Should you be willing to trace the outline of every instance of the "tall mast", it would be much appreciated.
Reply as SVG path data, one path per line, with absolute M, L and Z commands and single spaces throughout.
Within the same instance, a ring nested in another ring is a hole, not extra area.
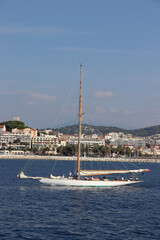
M 81 134 L 81 126 L 82 110 L 82 63 L 80 66 L 80 89 L 79 104 L 79 128 L 78 143 L 78 151 L 77 166 L 77 178 L 80 179 L 80 150 Z

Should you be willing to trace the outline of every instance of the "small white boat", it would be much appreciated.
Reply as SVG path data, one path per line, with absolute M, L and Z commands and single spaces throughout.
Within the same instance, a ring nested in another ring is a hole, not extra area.
M 124 170 L 81 170 L 80 167 L 80 156 L 81 136 L 81 128 L 82 108 L 82 65 L 81 63 L 80 70 L 80 86 L 79 107 L 79 124 L 78 145 L 78 149 L 77 166 L 77 170 L 75 176 L 76 177 L 71 177 L 65 178 L 60 176 L 56 176 L 50 175 L 50 177 L 49 178 L 41 177 L 35 177 L 27 176 L 21 171 L 17 176 L 17 177 L 25 179 L 36 179 L 40 181 L 41 183 L 53 186 L 64 186 L 89 187 L 106 187 L 121 186 L 133 184 L 142 182 L 138 180 L 138 178 L 135 180 L 129 179 L 131 180 L 110 180 L 105 177 L 101 180 L 96 176 L 104 176 L 114 174 L 138 173 L 150 172 L 149 171 L 149 169 Z

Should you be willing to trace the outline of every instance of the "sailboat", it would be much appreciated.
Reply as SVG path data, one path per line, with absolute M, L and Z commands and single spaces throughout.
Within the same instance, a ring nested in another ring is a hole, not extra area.
M 79 106 L 79 124 L 78 145 L 77 167 L 75 177 L 70 176 L 66 178 L 63 176 L 53 176 L 51 173 L 49 177 L 38 177 L 26 176 L 22 170 L 17 176 L 18 178 L 31 179 L 35 179 L 39 181 L 43 184 L 45 184 L 53 186 L 69 186 L 74 187 L 72 186 L 81 187 L 107 187 L 120 186 L 133 184 L 141 182 L 138 179 L 134 180 L 133 179 L 127 180 L 123 180 L 125 179 L 120 180 L 114 179 L 115 180 L 110 180 L 106 178 L 106 175 L 117 174 L 122 174 L 131 173 L 131 174 L 148 172 L 151 170 L 147 169 L 123 170 L 81 170 L 80 164 L 81 134 L 81 130 L 82 110 L 82 63 L 80 66 L 80 85 Z M 103 180 L 100 180 L 99 176 L 103 176 Z

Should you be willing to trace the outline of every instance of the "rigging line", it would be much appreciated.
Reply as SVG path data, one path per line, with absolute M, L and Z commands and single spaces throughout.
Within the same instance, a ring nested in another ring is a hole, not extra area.
M 55 162 L 51 170 L 51 174 L 52 173 L 56 165 L 57 161 L 56 159 Z
M 130 162 L 128 163 L 130 164 L 137 168 L 138 169 L 140 168 L 134 164 Z
M 93 169 L 92 160 L 90 164 L 91 166 L 91 171 Z
M 72 110 L 71 108 L 69 112 L 68 110 L 67 117 L 66 115 L 64 119 L 63 117 L 63 121 L 61 121 L 61 125 L 62 125 L 66 124 L 64 123 L 67 122 L 67 118 L 69 121 L 69 116 L 71 116 L 71 112 L 72 112 L 74 113 L 72 113 L 74 117 L 72 119 L 73 124 L 76 120 L 76 116 L 75 111 L 77 104 L 76 102 L 73 107 L 73 111 Z
M 88 101 L 85 101 L 85 98 L 88 98 L 84 96 L 83 99 L 84 105 L 83 103 L 83 108 L 84 110 L 83 111 L 88 114 L 85 114 L 85 118 L 84 119 L 86 124 L 90 125 L 94 125 L 95 127 L 96 123 L 95 121 L 94 118 L 95 120 L 95 115 L 93 113 L 93 109 L 89 106 L 90 105 L 85 103 Z
M 110 166 L 112 167 L 113 165 L 115 171 L 116 170 L 118 169 L 117 164 L 116 162 L 110 162 Z
M 75 160 L 74 162 L 74 166 L 73 167 L 75 175 L 76 175 L 77 171 L 77 164 Z
M 54 122 L 54 125 L 57 123 L 60 118 L 61 115 L 65 108 L 65 106 L 66 106 L 69 99 L 71 95 L 71 93 L 72 93 L 74 88 L 75 88 L 76 83 L 75 79 L 72 84 L 72 88 L 71 86 L 68 96 L 66 98 L 66 100 L 65 100 L 63 105 L 58 115 L 57 116 L 57 117 Z
M 25 166 L 20 170 L 23 171 L 30 165 L 33 160 L 34 159 L 30 159 L 29 162 L 27 162 Z
M 129 169 L 125 166 L 124 162 L 121 162 L 121 163 L 124 167 L 127 171 Z

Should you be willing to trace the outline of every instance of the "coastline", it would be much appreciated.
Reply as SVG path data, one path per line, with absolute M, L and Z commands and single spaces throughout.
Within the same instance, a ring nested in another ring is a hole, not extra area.
M 49 160 L 66 161 L 76 161 L 77 159 L 77 157 L 73 156 L 48 156 L 30 155 L 0 155 L 0 159 L 20 159 L 24 160 L 26 159 L 43 160 Z M 115 162 L 130 162 L 147 163 L 160 163 L 160 158 L 111 158 L 107 157 L 103 158 L 97 157 L 99 158 L 91 157 L 81 157 L 81 161 L 98 161 Z

